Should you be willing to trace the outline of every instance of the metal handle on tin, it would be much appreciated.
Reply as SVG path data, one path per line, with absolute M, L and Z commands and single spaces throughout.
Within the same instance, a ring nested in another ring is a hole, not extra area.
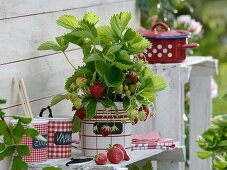
M 52 118 L 53 118 L 52 111 L 50 107 L 50 106 L 45 107 L 47 108 L 42 108 L 39 114 L 39 117 L 43 117 L 43 112 L 46 110 L 50 111 L 49 112 L 49 116 L 47 117 Z
M 156 31 L 156 29 L 158 26 L 162 26 L 160 27 L 164 28 L 165 31 L 169 31 L 171 29 L 167 26 L 169 25 L 166 25 L 166 24 L 162 22 L 160 22 L 156 23 L 154 26 L 153 24 L 152 31 Z
M 180 47 L 183 48 L 195 48 L 199 47 L 199 44 L 195 43 L 191 43 L 187 44 L 184 44 Z

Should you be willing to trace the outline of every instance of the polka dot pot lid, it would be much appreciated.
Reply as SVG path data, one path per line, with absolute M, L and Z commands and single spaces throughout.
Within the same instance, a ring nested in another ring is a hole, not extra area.
M 190 33 L 186 31 L 180 30 L 170 30 L 168 26 L 164 23 L 163 22 L 159 22 L 155 24 L 152 28 L 153 29 L 143 31 L 139 31 L 141 32 L 139 33 L 148 39 L 171 39 L 175 38 L 173 39 L 180 38 L 188 38 L 190 37 Z M 156 30 L 156 26 L 157 27 L 159 26 L 163 28 L 162 30 Z

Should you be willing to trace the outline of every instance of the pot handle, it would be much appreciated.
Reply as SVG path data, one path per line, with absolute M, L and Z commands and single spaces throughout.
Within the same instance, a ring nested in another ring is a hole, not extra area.
M 156 31 L 156 29 L 158 26 L 162 26 L 160 27 L 164 28 L 165 31 L 169 31 L 171 29 L 167 26 L 169 25 L 166 25 L 166 24 L 162 22 L 160 22 L 156 23 L 154 26 L 153 24 L 152 31 Z
M 179 47 L 182 48 L 195 48 L 199 47 L 199 44 L 195 43 L 190 43 L 188 44 L 184 44 L 181 46 Z

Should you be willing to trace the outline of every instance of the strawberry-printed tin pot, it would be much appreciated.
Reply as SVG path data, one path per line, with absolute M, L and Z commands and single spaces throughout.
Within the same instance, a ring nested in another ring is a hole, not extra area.
M 123 108 L 123 104 L 120 102 L 115 102 L 115 103 L 119 110 L 118 109 L 118 114 L 114 107 L 111 107 L 106 110 L 102 105 L 101 103 L 98 103 L 96 110 L 96 115 L 90 120 L 86 120 L 81 121 L 81 143 L 83 155 L 89 157 L 93 157 L 97 154 L 100 153 L 104 153 L 109 146 L 109 145 L 120 144 L 125 148 L 128 154 L 131 152 L 131 136 L 132 130 L 131 132 L 132 125 L 130 121 L 127 116 L 127 114 Z M 103 125 L 106 125 L 111 127 L 115 126 L 119 129 L 113 132 L 112 132 L 107 136 L 103 136 L 100 132 L 100 130 Z M 124 124 L 120 121 L 123 119 L 127 120 Z M 97 127 L 97 131 L 94 130 L 94 127 Z
M 195 48 L 199 46 L 199 44 L 195 43 L 188 43 L 188 38 L 190 37 L 190 33 L 186 31 L 180 30 L 170 30 L 168 26 L 164 23 L 162 22 L 158 22 L 153 26 L 151 30 L 140 31 L 140 35 L 141 34 L 149 40 L 152 44 L 151 46 L 144 50 L 144 53 L 139 54 L 139 58 L 142 59 L 146 59 L 150 63 L 178 63 L 184 61 L 186 57 L 186 49 L 189 48 Z M 162 27 L 165 30 L 155 30 L 158 26 Z

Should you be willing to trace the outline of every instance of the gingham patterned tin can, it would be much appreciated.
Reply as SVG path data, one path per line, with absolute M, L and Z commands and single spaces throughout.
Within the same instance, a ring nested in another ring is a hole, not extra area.
M 72 118 L 63 117 L 59 117 L 57 118 L 49 118 L 48 131 L 48 158 L 66 158 L 71 157 L 72 145 L 71 147 L 72 141 Z
M 126 149 L 127 153 L 131 153 L 131 142 L 132 144 L 131 137 L 131 123 L 127 117 L 127 115 L 123 107 L 122 103 L 118 102 L 114 103 L 116 104 L 119 110 L 119 115 L 117 115 L 117 113 L 114 107 L 110 107 L 106 111 L 102 105 L 102 104 L 98 103 L 96 110 L 96 115 L 90 120 L 83 120 L 81 123 L 81 144 L 84 157 L 85 156 L 92 157 L 99 153 L 104 153 L 109 146 L 109 144 L 113 145 L 116 144 L 120 144 Z M 116 127 L 117 125 L 118 130 L 111 132 L 111 134 L 105 137 L 100 134 L 99 129 L 104 125 L 108 125 L 111 127 L 115 125 Z M 126 123 L 122 124 L 120 120 L 125 119 Z M 97 127 L 98 131 L 94 131 L 94 127 Z
M 48 121 L 47 119 L 42 119 L 34 118 L 30 124 L 31 125 L 37 130 L 39 131 L 40 135 L 47 139 L 47 141 L 44 141 L 33 139 L 25 135 L 24 135 L 20 144 L 28 146 L 31 154 L 30 156 L 22 156 L 22 159 L 26 162 L 43 162 L 48 160 Z M 18 120 L 13 119 L 11 122 L 12 125 L 15 126 Z M 27 125 L 24 125 L 24 127 L 27 127 Z

